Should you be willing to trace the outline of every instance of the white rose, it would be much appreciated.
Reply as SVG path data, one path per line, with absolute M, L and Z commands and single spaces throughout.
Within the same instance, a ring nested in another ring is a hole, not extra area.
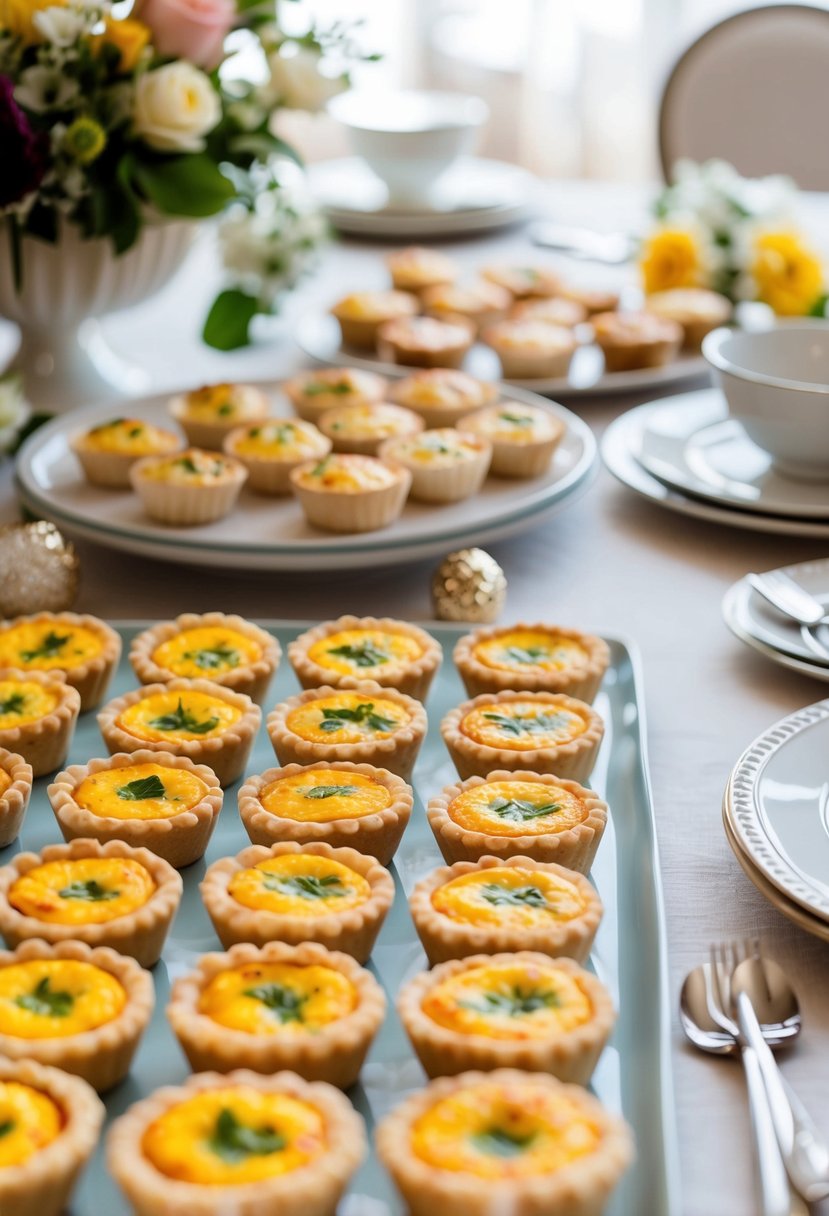
M 221 106 L 219 96 L 207 76 L 186 61 L 177 61 L 140 76 L 136 84 L 133 114 L 134 131 L 151 147 L 164 151 L 195 152 L 204 148 L 204 135 L 217 125 L 221 118 Z
M 332 77 L 323 75 L 320 70 L 321 57 L 317 52 L 289 44 L 294 53 L 282 53 L 278 51 L 268 56 L 270 80 L 263 90 L 263 100 L 267 99 L 266 104 L 315 113 L 321 111 L 330 99 L 347 88 L 347 81 L 344 76 Z

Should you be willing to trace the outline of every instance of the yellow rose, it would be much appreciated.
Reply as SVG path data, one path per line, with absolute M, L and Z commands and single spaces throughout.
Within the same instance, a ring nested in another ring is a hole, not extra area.
M 120 51 L 119 72 L 130 72 L 134 69 L 142 53 L 149 42 L 151 34 L 150 28 L 140 21 L 128 18 L 116 20 L 108 15 L 105 19 L 105 31 L 94 40 L 99 46 L 105 44 L 115 46 Z
M 778 315 L 801 316 L 809 313 L 824 291 L 824 267 L 817 253 L 805 244 L 798 234 L 790 231 L 763 232 L 754 239 L 751 272 L 756 284 L 757 298 L 771 307 Z
M 644 241 L 639 261 L 639 268 L 644 289 L 647 294 L 678 288 L 702 286 L 706 281 L 704 252 L 700 240 L 694 231 L 689 229 L 664 227 L 656 230 Z
M 43 36 L 34 24 L 33 19 L 37 12 L 50 8 L 63 6 L 66 0 L 0 0 L 0 29 L 7 30 L 27 44 L 32 44 L 43 41 Z

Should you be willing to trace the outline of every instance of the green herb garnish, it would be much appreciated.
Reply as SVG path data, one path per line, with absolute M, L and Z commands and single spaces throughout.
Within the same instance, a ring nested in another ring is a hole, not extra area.
M 163 782 L 155 773 L 146 777 L 136 779 L 117 789 L 117 796 L 123 800 L 138 801 L 153 799 L 166 798 L 167 792 Z
M 523 664 L 535 664 L 547 657 L 548 653 L 547 649 L 541 646 L 522 647 L 516 646 L 506 646 L 503 652 L 506 658 L 513 662 Z
M 303 390 L 304 395 L 309 396 L 315 396 L 330 393 L 338 395 L 343 395 L 351 393 L 353 389 L 352 385 L 347 381 L 343 380 L 335 383 L 330 383 L 315 381 L 310 382 L 306 384 Z
M 37 648 L 20 652 L 22 659 L 27 662 L 43 658 L 50 658 L 59 655 L 62 649 L 71 638 L 72 634 L 60 635 L 50 630 Z
M 512 1017 L 526 1016 L 544 1009 L 559 1007 L 560 999 L 555 990 L 532 987 L 523 988 L 518 984 L 505 992 L 486 992 L 479 1000 L 459 1001 L 459 1007 L 486 1015 L 502 1015 Z
M 274 1128 L 266 1124 L 256 1128 L 241 1123 L 229 1108 L 221 1109 L 217 1118 L 214 1131 L 208 1142 L 210 1150 L 228 1164 L 240 1164 L 252 1156 L 264 1156 L 283 1150 L 287 1143 L 285 1137 Z
M 303 1021 L 303 1008 L 309 998 L 283 985 L 275 983 L 261 985 L 245 990 L 243 995 L 259 1001 L 274 1015 L 281 1024 Z
M 517 1157 L 527 1149 L 535 1138 L 533 1134 L 520 1136 L 497 1127 L 473 1135 L 471 1139 L 474 1145 L 480 1152 L 490 1156 L 509 1158 Z
M 481 888 L 481 895 L 486 901 L 494 906 L 502 905 L 543 909 L 550 908 L 543 891 L 532 885 L 512 888 L 500 886 L 496 883 L 484 883 Z
M 149 725 L 154 729 L 164 731 L 184 730 L 197 734 L 205 734 L 219 724 L 219 717 L 213 716 L 202 722 L 198 721 L 191 712 L 183 707 L 182 701 L 180 697 L 175 711 L 162 715 L 150 721 Z
M 353 709 L 346 708 L 338 709 L 323 708 L 322 712 L 323 720 L 320 725 L 321 730 L 328 733 L 338 730 L 344 722 L 352 722 L 367 725 L 371 731 L 386 731 L 394 729 L 397 725 L 395 721 L 374 712 L 374 702 L 365 702 Z
M 499 797 L 489 803 L 488 810 L 504 821 L 518 824 L 551 814 L 560 809 L 560 803 L 550 802 L 540 805 L 536 805 L 526 800 L 518 799 L 507 799 Z
M 0 1123 L 0 1139 L 11 1133 L 16 1126 L 16 1122 L 10 1119 Z
M 302 790 L 303 797 L 310 799 L 325 799 L 335 796 L 349 796 L 357 791 L 357 787 L 352 785 L 320 785 Z
M 510 717 L 494 712 L 484 712 L 484 718 L 497 724 L 501 729 L 510 734 L 517 737 L 523 734 L 537 734 L 558 730 L 567 724 L 568 718 L 564 713 L 530 715 L 526 716 L 518 715 Z
M 142 434 L 144 429 L 142 425 L 136 425 L 131 428 L 128 432 L 128 438 L 137 438 Z
M 518 426 L 532 426 L 533 420 L 531 416 L 519 415 L 505 411 L 499 413 L 499 418 L 512 424 Z
M 74 997 L 66 991 L 52 991 L 49 976 L 44 976 L 38 983 L 31 993 L 25 994 L 14 998 L 14 1003 L 19 1007 L 40 1016 L 51 1017 L 65 1017 L 70 1014 L 74 1003 Z
M 330 456 L 326 456 L 318 462 L 312 470 L 310 475 L 316 477 L 320 477 L 327 471 L 331 458 Z
M 233 413 L 233 406 L 230 402 L 226 402 L 219 406 L 217 410 L 218 415 L 225 417 Z
M 187 473 L 195 475 L 199 474 L 199 470 L 191 456 L 185 456 L 173 462 L 184 469 Z
M 11 694 L 6 698 L 0 701 L 0 714 L 19 714 L 23 711 L 26 699 L 25 694 L 17 692 Z
M 345 645 L 329 648 L 329 654 L 344 658 L 358 667 L 370 667 L 379 665 L 390 661 L 391 655 L 377 646 L 372 641 L 368 639 L 352 645 Z
M 223 667 L 237 667 L 242 660 L 238 650 L 224 644 L 220 643 L 213 647 L 184 652 L 183 658 L 194 663 L 203 670 L 217 670 Z
M 119 897 L 120 892 L 116 890 L 109 890 L 100 885 L 97 880 L 92 879 L 88 880 L 74 881 L 57 893 L 61 899 L 74 899 L 91 902 L 101 902 L 113 900 Z
M 328 897 L 344 897 L 349 890 L 337 875 L 330 875 L 322 877 L 311 875 L 301 875 L 282 877 L 264 872 L 263 883 L 266 889 L 283 893 L 308 900 L 315 899 L 324 899 Z

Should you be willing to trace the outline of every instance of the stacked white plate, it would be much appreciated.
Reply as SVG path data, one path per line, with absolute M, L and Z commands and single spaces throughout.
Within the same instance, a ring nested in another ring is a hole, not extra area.
M 724 794 L 723 817 L 727 839 L 745 873 L 759 890 L 781 913 L 810 933 L 829 942 L 829 724 L 829 699 L 809 706 L 779 721 L 751 744 L 734 767 Z
M 797 480 L 780 475 L 773 467 L 769 456 L 749 440 L 739 423 L 728 417 L 724 398 L 718 389 L 708 389 L 649 402 L 620 416 L 606 431 L 602 445 L 603 461 L 618 480 L 646 498 L 676 512 L 743 529 L 829 539 L 829 484 Z
M 813 628 L 801 626 L 768 603 L 751 585 L 746 576 L 731 586 L 723 599 L 722 610 L 726 624 L 735 635 L 754 650 L 782 666 L 825 682 L 829 682 L 829 625 L 820 624 Z M 829 559 L 794 564 L 781 569 L 807 591 L 829 611 Z

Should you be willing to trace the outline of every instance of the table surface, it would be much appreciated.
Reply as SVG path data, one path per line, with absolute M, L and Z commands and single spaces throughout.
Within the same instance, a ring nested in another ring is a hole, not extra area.
M 824 696 L 826 686 L 773 665 L 735 640 L 722 622 L 719 603 L 728 585 L 747 572 L 826 555 L 820 542 L 768 536 L 687 519 L 660 509 L 618 485 L 604 469 L 586 497 L 529 533 L 491 548 L 509 578 L 506 619 L 545 617 L 595 632 L 627 635 L 643 652 L 651 763 L 666 900 L 671 996 L 674 1007 L 684 973 L 705 958 L 711 941 L 759 933 L 772 956 L 784 964 L 801 997 L 805 1030 L 782 1067 L 820 1123 L 829 1133 L 829 947 L 796 928 L 769 905 L 744 876 L 724 839 L 720 800 L 731 766 L 753 738 L 780 717 Z M 77 609 L 110 618 L 169 617 L 181 611 L 216 609 L 252 617 L 329 618 L 345 611 L 428 619 L 430 564 L 355 574 L 248 577 L 233 573 L 188 571 L 182 580 L 171 567 L 84 545 L 79 546 L 84 571 Z M 142 362 L 161 389 L 186 382 L 286 376 L 303 362 L 291 336 L 292 321 L 302 309 L 382 278 L 379 245 L 349 242 L 330 249 L 317 277 L 299 292 L 267 341 L 248 352 L 222 356 L 201 345 L 197 334 L 203 314 L 193 301 L 209 303 L 218 277 L 209 237 L 174 282 L 150 303 L 105 321 L 106 332 L 116 350 Z M 752 1187 L 748 1118 L 741 1072 L 735 1063 L 704 1058 L 686 1046 L 674 1015 L 673 1047 L 684 1216 L 754 1216 Z M 646 197 L 641 190 L 616 185 L 568 183 L 548 186 L 540 197 L 552 219 L 604 228 L 644 222 Z M 530 248 L 521 229 L 446 246 L 464 266 L 472 267 Z M 578 410 L 598 432 L 641 397 L 579 401 Z M 17 518 L 8 461 L 0 471 L 0 520 Z M 829 203 L 810 200 L 816 218 L 829 216 Z

